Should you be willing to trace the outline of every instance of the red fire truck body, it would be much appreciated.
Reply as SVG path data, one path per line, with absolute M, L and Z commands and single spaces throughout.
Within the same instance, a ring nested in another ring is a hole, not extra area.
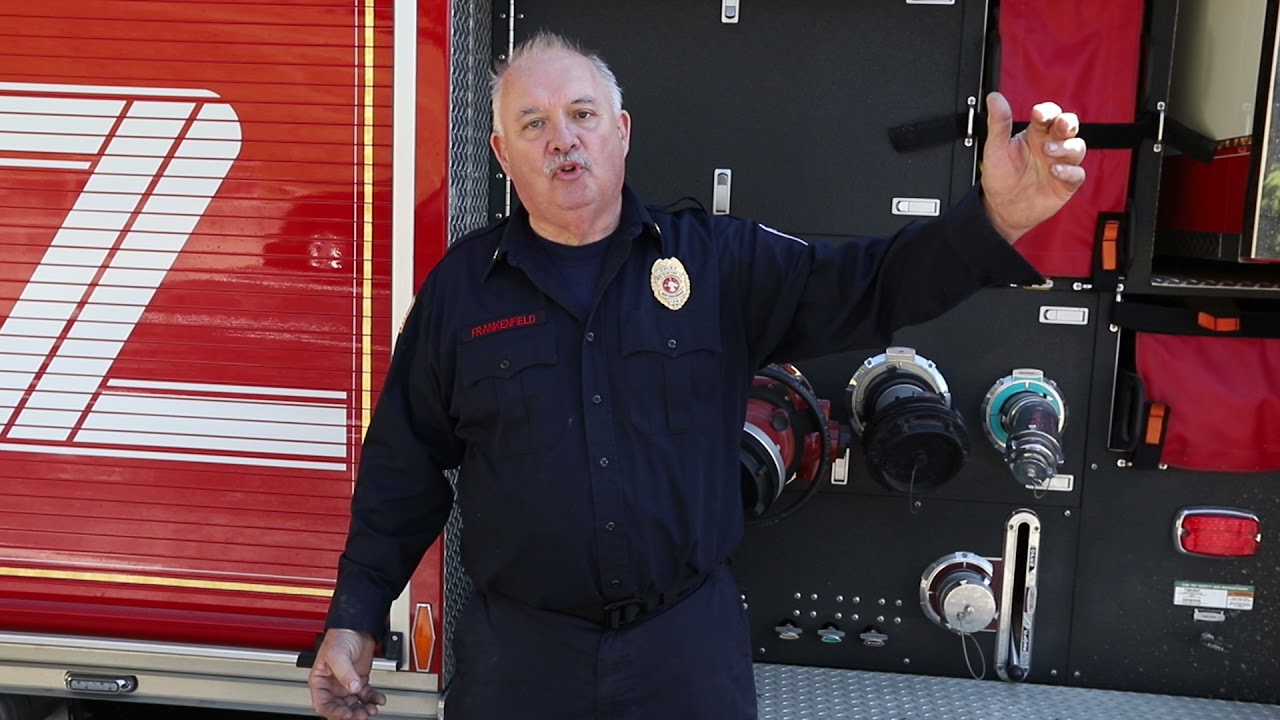
M 743 431 L 760 507 L 808 502 L 807 516 L 750 531 L 735 568 L 751 618 L 762 717 L 901 717 L 952 706 L 957 717 L 1010 716 L 1275 718 L 1280 686 L 1274 601 L 1280 585 L 1267 528 L 1277 510 L 1276 377 L 1280 244 L 1259 229 L 1267 212 L 1280 217 L 1280 183 L 1259 181 L 1253 79 L 1224 84 L 1219 66 L 1255 64 L 1277 46 L 1275 2 L 1189 0 L 1083 0 L 1062 8 L 1031 0 L 914 0 L 886 4 L 721 2 L 704 12 L 677 0 L 615 5 L 567 0 L 51 0 L 0 5 L 0 720 L 34 720 L 44 714 L 15 698 L 86 699 L 311 714 L 306 677 L 334 585 L 363 440 L 402 320 L 420 283 L 459 233 L 510 213 L 514 191 L 488 156 L 488 69 L 539 26 L 577 33 L 615 62 L 638 128 L 628 178 L 659 202 L 703 189 L 712 212 L 776 213 L 798 233 L 843 240 L 937 215 L 974 182 L 982 132 L 981 91 L 999 84 L 1023 120 L 1032 100 L 1060 99 L 1087 112 L 1089 185 L 1062 214 L 1018 244 L 1050 281 L 1044 288 L 999 288 L 865 356 L 826 358 L 761 377 Z M 450 525 L 392 608 L 371 681 L 391 698 L 380 718 L 438 718 L 450 668 L 449 621 L 467 591 Z M 898 447 L 935 452 L 954 441 L 957 474 L 922 493 L 874 481 Z M 926 421 L 874 426 L 872 384 L 897 369 L 913 377 L 905 392 L 935 394 Z M 1014 458 L 1010 406 L 1030 397 L 1040 418 L 1063 419 L 1046 449 Z M 1204 154 L 1174 120 L 1178 110 L 1217 143 Z M 1010 467 L 1044 471 L 1041 486 L 1010 479 Z M 1202 275 L 1207 256 L 1228 266 L 1227 281 Z M 728 121 L 703 105 L 737 107 L 751 122 Z M 1188 316 L 1178 301 L 1229 301 Z M 1174 31 L 1186 50 L 1171 71 Z
M 5 39 L 0 55 L 0 319 L 0 546 L 0 662 L 21 662 L 23 652 L 70 673 L 49 683 L 34 669 L 4 672 L 6 690 L 105 689 L 114 673 L 136 678 L 136 694 L 162 700 L 308 708 L 296 657 L 313 649 L 332 589 L 362 437 L 383 378 L 394 333 L 418 281 L 445 249 L 447 125 L 447 9 L 443 2 L 90 2 L 67 0 L 3 8 Z M 391 685 L 426 692 L 436 689 L 442 579 L 439 549 L 433 550 L 392 619 L 404 649 L 381 666 L 423 671 L 400 673 Z M 231 698 L 177 677 L 233 678 L 262 690 Z M 429 626 L 413 636 L 411 625 L 420 616 Z M 227 649 L 243 652 L 245 672 Z

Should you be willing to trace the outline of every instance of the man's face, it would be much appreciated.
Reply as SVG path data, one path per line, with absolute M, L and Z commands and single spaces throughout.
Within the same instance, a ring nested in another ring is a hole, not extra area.
M 586 208 L 602 202 L 617 201 L 624 180 L 625 158 L 629 147 L 630 119 L 627 112 L 614 113 L 606 84 L 587 58 L 568 52 L 559 52 L 542 57 L 529 59 L 509 69 L 500 90 L 498 122 L 502 132 L 492 134 L 491 145 L 503 169 L 514 184 L 523 204 L 534 217 Z

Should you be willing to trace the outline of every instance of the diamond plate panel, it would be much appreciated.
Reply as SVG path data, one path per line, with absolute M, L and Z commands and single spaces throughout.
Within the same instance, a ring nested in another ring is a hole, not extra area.
M 452 0 L 451 5 L 451 54 L 449 194 L 449 243 L 486 223 L 488 212 L 488 138 L 491 117 L 489 95 L 491 11 L 489 3 L 478 0 Z M 454 659 L 452 647 L 454 620 L 470 593 L 472 586 L 461 565 L 457 539 L 462 527 L 456 503 L 445 530 L 444 660 L 443 679 L 446 686 L 453 673 Z M 456 491 L 457 473 L 451 471 L 448 476 Z
M 1139 719 L 1186 720 L 1280 720 L 1280 706 L 1044 685 L 1016 684 L 968 679 L 760 664 L 756 666 L 757 693 L 761 720 L 1127 720 Z
M 489 81 L 491 70 L 491 5 L 477 0 L 452 0 L 451 54 L 451 76 L 449 190 L 450 205 L 449 222 L 450 243 L 470 231 L 487 224 L 488 212 L 489 133 L 491 128 Z

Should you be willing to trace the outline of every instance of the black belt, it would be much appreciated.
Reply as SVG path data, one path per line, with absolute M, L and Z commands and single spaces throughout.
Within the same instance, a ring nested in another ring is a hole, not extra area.
M 710 573 L 699 573 L 687 577 L 677 583 L 675 587 L 662 592 L 654 592 L 641 597 L 628 598 L 597 607 L 560 610 L 560 612 L 587 620 L 606 629 L 615 630 L 634 622 L 663 608 L 674 605 L 702 585 L 708 577 Z

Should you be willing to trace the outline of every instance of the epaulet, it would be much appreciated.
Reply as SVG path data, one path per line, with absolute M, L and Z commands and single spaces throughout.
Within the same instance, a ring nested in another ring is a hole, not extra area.
M 690 196 L 685 196 L 665 205 L 660 206 L 656 205 L 648 205 L 647 208 L 650 212 L 658 212 L 670 215 L 676 215 L 696 211 L 707 214 L 706 208 L 696 197 Z

